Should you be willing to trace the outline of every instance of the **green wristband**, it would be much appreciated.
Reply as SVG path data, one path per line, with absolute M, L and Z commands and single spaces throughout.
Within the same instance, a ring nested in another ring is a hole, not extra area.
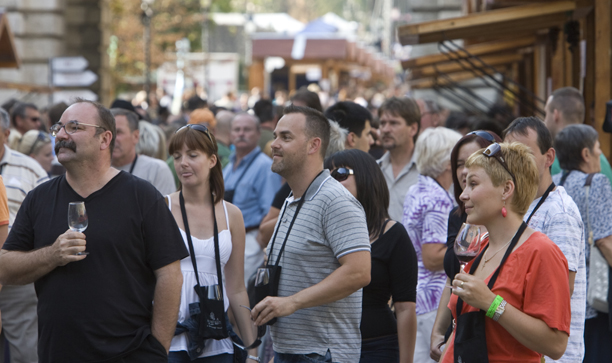
M 493 318 L 498 307 L 501 303 L 503 300 L 503 298 L 499 295 L 498 294 L 490 306 L 486 314 L 487 317 L 492 318 Z

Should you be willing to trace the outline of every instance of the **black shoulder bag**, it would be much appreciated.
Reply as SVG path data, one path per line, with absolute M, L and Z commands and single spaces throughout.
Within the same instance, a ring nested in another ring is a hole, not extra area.
M 286 233 L 283 243 L 274 265 L 270 265 L 269 261 L 271 257 L 278 232 L 288 204 L 286 200 L 279 218 L 272 240 L 272 243 L 270 248 L 268 261 L 266 263 L 265 267 L 259 268 L 257 272 L 257 277 L 254 289 L 255 293 L 255 305 L 264 299 L 268 296 L 278 296 L 278 291 L 280 279 L 280 275 L 282 267 L 279 264 L 281 257 L 283 253 L 289 236 L 295 221 L 304 203 L 308 191 L 313 182 L 319 177 L 323 171 L 321 171 L 311 182 L 299 201 L 294 215 Z M 266 325 L 272 325 L 278 320 L 275 318 L 266 323 Z
M 485 325 L 486 313 L 481 310 L 462 314 L 463 302 L 459 297 L 456 306 L 456 325 L 454 341 L 454 362 L 471 362 L 488 363 L 488 351 L 486 341 Z M 505 262 L 517 244 L 520 238 L 527 227 L 527 225 L 524 221 L 513 238 L 499 265 L 488 283 L 488 287 L 491 291 Z M 488 246 L 477 257 L 470 270 L 470 274 L 474 274 Z
M 195 257 L 195 253 L 189 228 L 182 190 L 179 195 L 180 206 L 191 258 L 197 282 L 194 289 L 200 301 L 189 305 L 190 316 L 198 323 L 198 339 L 212 339 L 219 340 L 229 337 L 226 322 L 224 303 L 224 298 L 223 281 L 221 267 L 218 234 L 218 229 L 214 204 L 214 196 L 211 195 L 213 202 L 214 241 L 215 259 L 217 272 L 218 284 L 207 286 L 201 286 Z
M 248 164 L 236 182 L 233 189 L 229 190 L 226 189 L 224 193 L 224 200 L 230 203 L 233 203 L 233 199 L 235 191 L 237 188 L 241 180 L 247 172 L 248 171 L 250 167 L 261 152 L 260 150 L 259 152 L 255 154 L 255 155 Z

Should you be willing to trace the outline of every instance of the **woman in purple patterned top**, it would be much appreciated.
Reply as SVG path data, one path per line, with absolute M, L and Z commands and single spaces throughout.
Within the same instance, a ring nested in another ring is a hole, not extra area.
M 420 174 L 418 182 L 409 189 L 404 204 L 403 224 L 407 231 L 416 251 L 418 262 L 417 300 L 416 304 L 417 324 L 417 337 L 414 362 L 433 362 L 430 357 L 430 337 L 438 305 L 446 280 L 446 276 L 443 269 L 443 263 L 446 247 L 448 214 L 454 205 L 453 197 L 448 192 L 452 184 L 452 175 L 450 163 L 451 149 L 461 137 L 459 133 L 443 127 L 426 129 L 419 137 L 415 146 L 415 156 L 417 168 Z

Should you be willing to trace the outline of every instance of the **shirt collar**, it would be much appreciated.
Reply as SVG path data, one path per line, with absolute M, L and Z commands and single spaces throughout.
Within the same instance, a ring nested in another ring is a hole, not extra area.
M 381 168 L 385 168 L 391 164 L 390 159 L 390 154 L 388 150 L 378 161 L 379 165 Z M 416 166 L 415 154 L 413 150 L 413 154 L 408 164 L 406 164 L 398 176 L 403 174 L 411 170 L 412 168 Z
M 318 193 L 324 183 L 331 178 L 329 169 L 324 169 L 314 180 L 309 187 L 305 194 L 306 201 L 311 201 Z M 288 200 L 289 204 L 299 201 L 301 199 L 295 199 L 292 193 Z
M 0 161 L 0 165 L 8 164 L 10 160 L 10 155 L 12 151 L 8 146 L 4 145 L 4 154 L 1 160 Z

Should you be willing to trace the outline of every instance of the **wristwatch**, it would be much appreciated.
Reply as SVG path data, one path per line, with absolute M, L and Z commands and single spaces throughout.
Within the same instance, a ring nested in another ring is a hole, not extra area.
M 261 362 L 260 361 L 259 357 L 254 356 L 250 355 L 249 356 L 248 354 L 247 359 L 250 359 L 257 362 Z
M 493 317 L 493 320 L 497 322 L 501 316 L 505 311 L 505 307 L 507 303 L 506 299 L 505 301 L 504 299 L 497 308 Z

